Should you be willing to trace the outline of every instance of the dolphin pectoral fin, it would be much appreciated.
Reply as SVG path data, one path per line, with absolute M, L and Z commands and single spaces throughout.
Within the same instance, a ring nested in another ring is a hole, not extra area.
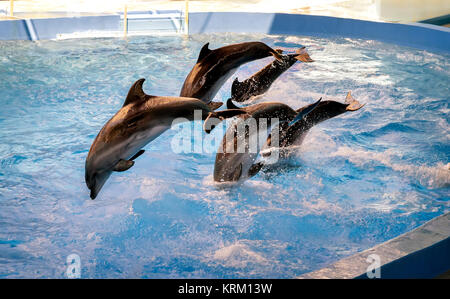
M 115 166 L 113 170 L 117 172 L 122 172 L 127 170 L 133 166 L 135 162 L 131 160 L 125 160 L 121 159 Z
M 126 99 L 123 105 L 123 107 L 131 103 L 142 101 L 146 99 L 147 97 L 143 90 L 143 84 L 145 80 L 146 79 L 142 78 L 138 80 L 132 85 L 132 86 L 129 91 Z
M 197 63 L 201 61 L 204 58 L 210 54 L 213 51 L 208 48 L 209 44 L 209 42 L 205 44 L 200 51 L 199 56 L 197 62 Z
M 346 108 L 347 111 L 356 111 L 362 108 L 365 104 L 362 104 L 352 97 L 350 90 L 347 94 L 345 101 L 346 104 L 348 104 Z
M 236 106 L 233 102 L 231 97 L 229 100 L 228 98 L 226 105 L 228 110 L 229 109 L 240 109 L 240 107 Z
M 223 104 L 223 102 L 215 102 L 211 101 L 211 102 L 207 104 L 211 109 L 211 110 L 215 110 L 222 106 Z
M 253 164 L 250 168 L 248 172 L 248 177 L 252 177 L 258 173 L 261 169 L 264 164 L 262 162 L 258 162 L 258 163 Z
M 302 119 L 308 114 L 316 108 L 321 101 L 322 99 L 321 97 L 318 101 L 306 108 L 300 111 L 296 116 L 289 124 L 289 126 L 295 125 L 294 124 Z
M 133 161 L 145 152 L 145 150 L 139 150 L 134 156 L 129 159 L 129 160 Z
M 235 170 L 233 174 L 232 181 L 238 181 L 242 174 L 242 163 L 240 163 L 238 167 Z
M 303 62 L 313 62 L 313 61 L 307 52 L 304 46 L 296 51 L 297 56 L 295 56 L 296 59 Z

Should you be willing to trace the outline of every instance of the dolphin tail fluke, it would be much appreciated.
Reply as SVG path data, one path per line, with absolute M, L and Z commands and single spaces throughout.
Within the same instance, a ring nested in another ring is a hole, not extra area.
M 303 62 L 313 62 L 313 61 L 307 52 L 305 47 L 302 47 L 296 51 L 297 56 L 295 56 L 296 59 Z
M 215 102 L 211 101 L 211 102 L 207 104 L 211 110 L 215 110 L 222 106 L 223 104 L 223 102 Z
M 347 105 L 346 110 L 349 111 L 356 111 L 362 108 L 365 104 L 362 104 L 352 97 L 350 90 L 347 94 L 345 101 L 345 102 Z
M 312 104 L 304 109 L 301 110 L 296 116 L 289 124 L 291 126 L 293 125 L 302 119 L 312 111 L 318 106 L 322 99 L 321 97 L 318 101 L 313 104 Z
M 226 110 L 210 112 L 204 122 L 204 124 L 203 128 L 205 132 L 209 134 L 215 127 L 215 126 L 223 120 L 229 118 L 239 115 L 244 114 L 246 114 L 246 111 L 242 109 L 226 109 Z

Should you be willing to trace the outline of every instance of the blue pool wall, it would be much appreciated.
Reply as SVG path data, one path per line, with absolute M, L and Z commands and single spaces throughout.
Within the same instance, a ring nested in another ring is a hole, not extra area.
M 34 19 L 6 20 L 0 21 L 0 40 L 33 40 L 33 31 L 37 40 L 56 39 L 58 34 L 68 34 L 77 32 L 92 31 L 119 31 L 120 17 L 119 15 L 105 15 L 103 16 L 90 16 L 70 17 Z
M 450 269 L 450 237 L 443 240 L 421 250 L 412 253 L 382 266 L 380 269 L 383 279 L 430 279 L 435 278 L 444 273 Z M 358 279 L 368 279 L 367 275 L 366 273 L 354 278 Z
M 304 36 L 333 37 L 337 36 L 342 37 L 369 39 L 427 50 L 443 52 L 450 52 L 450 28 L 421 23 L 405 24 L 388 23 L 322 16 L 275 13 L 212 12 L 198 12 L 189 14 L 189 34 L 228 32 L 299 35 Z M 59 34 L 67 34 L 86 31 L 122 31 L 120 14 L 108 15 L 73 17 L 21 20 L 8 20 L 0 21 L 0 40 L 32 40 L 34 35 L 34 39 L 54 39 Z
M 443 27 L 427 24 L 403 24 L 387 23 L 321 16 L 274 13 L 233 13 L 215 12 L 213 13 L 194 13 L 190 15 L 189 32 L 193 34 L 198 33 L 231 32 L 246 32 L 270 34 L 281 34 L 326 37 L 344 37 L 370 39 L 428 50 L 450 52 L 450 28 Z

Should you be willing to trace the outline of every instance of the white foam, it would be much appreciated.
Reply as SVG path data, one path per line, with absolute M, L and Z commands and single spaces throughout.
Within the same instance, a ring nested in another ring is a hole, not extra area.
M 228 266 L 235 267 L 245 267 L 248 263 L 267 264 L 269 261 L 260 254 L 256 252 L 251 250 L 249 246 L 239 241 L 231 245 L 223 247 L 215 251 L 213 255 L 214 259 Z
M 363 150 L 356 150 L 346 146 L 338 147 L 338 150 L 331 156 L 340 156 L 348 158 L 348 160 L 359 167 L 365 166 L 369 163 L 375 161 L 393 169 L 395 171 L 401 172 L 408 176 L 414 177 L 416 179 L 423 185 L 429 188 L 441 188 L 450 186 L 450 163 L 445 164 L 440 162 L 432 166 L 424 165 L 404 164 L 393 162 L 392 158 L 396 155 L 394 150 L 389 150 L 382 152 L 374 152 Z
M 325 199 L 321 198 L 302 198 L 301 202 L 303 207 L 303 210 L 300 215 L 296 214 L 294 215 L 299 216 L 309 214 L 320 215 L 326 213 L 324 214 L 328 214 L 331 212 L 337 214 L 339 214 L 343 212 L 342 208 L 336 204 L 328 202 Z
M 366 203 L 365 208 L 369 208 L 377 210 L 385 213 L 389 213 L 395 209 L 400 209 L 403 211 L 403 215 L 411 214 L 417 212 L 426 210 L 427 208 L 420 199 L 419 195 L 415 192 L 406 192 L 394 191 L 396 192 L 385 193 L 374 203 Z

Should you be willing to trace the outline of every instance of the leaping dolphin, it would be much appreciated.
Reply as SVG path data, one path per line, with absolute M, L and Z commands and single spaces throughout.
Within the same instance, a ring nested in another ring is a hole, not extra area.
M 216 159 L 214 169 L 214 180 L 217 182 L 233 182 L 242 181 L 251 177 L 257 174 L 265 164 L 264 157 L 270 156 L 275 148 L 281 150 L 277 153 L 281 159 L 286 156 L 287 148 L 292 145 L 300 145 L 310 128 L 319 123 L 348 111 L 356 111 L 363 107 L 358 101 L 353 98 L 349 92 L 344 103 L 332 101 L 319 101 L 296 110 L 284 107 L 284 104 L 276 103 L 264 103 L 253 105 L 243 108 L 247 113 L 240 116 L 238 119 L 252 117 L 256 118 L 261 116 L 261 112 L 266 110 L 270 107 L 272 110 L 263 117 L 279 117 L 279 126 L 275 126 L 272 130 L 279 130 L 278 139 L 278 145 L 272 143 L 272 134 L 269 135 L 266 142 L 256 154 L 247 151 L 240 153 L 235 151 L 227 152 L 232 146 L 238 142 L 238 137 L 234 132 L 237 127 L 230 127 L 223 138 L 220 150 L 216 155 Z M 227 108 L 237 108 L 230 99 L 227 104 Z M 258 161 L 258 155 L 263 157 Z
M 193 68 L 186 78 L 180 93 L 180 97 L 192 97 L 200 99 L 206 103 L 210 103 L 226 80 L 243 64 L 272 55 L 279 60 L 283 60 L 278 52 L 262 42 L 246 42 L 244 43 L 234 44 L 222 47 L 211 51 L 207 42 L 202 48 L 197 61 Z
M 201 110 L 203 119 L 213 116 L 221 120 L 239 114 L 246 113 L 241 110 L 224 110 L 217 113 L 199 99 L 184 97 L 170 97 L 154 96 L 145 94 L 142 86 L 145 79 L 140 79 L 131 86 L 123 106 L 104 126 L 95 139 L 88 153 L 85 166 L 85 179 L 87 186 L 90 190 L 90 198 L 95 199 L 102 187 L 113 171 L 126 171 L 135 164 L 134 160 L 144 152 L 143 147 L 171 127 L 173 120 L 177 118 L 183 118 L 189 120 L 194 120 L 194 110 Z
M 333 101 L 323 101 L 302 119 L 282 129 L 280 133 L 278 148 L 282 150 L 279 153 L 281 157 L 287 157 L 291 152 L 288 147 L 295 145 L 300 146 L 310 129 L 317 124 L 346 112 L 356 111 L 362 108 L 366 104 L 362 104 L 352 97 L 350 90 L 345 99 L 344 103 Z M 270 155 L 270 150 L 278 145 L 272 145 L 270 135 L 262 151 L 262 156 Z M 310 109 L 312 105 L 308 105 L 297 110 L 299 113 L 306 109 Z M 234 109 L 239 108 L 234 105 Z
M 268 134 L 276 124 L 269 123 L 269 119 L 277 119 L 280 124 L 291 121 L 297 118 L 301 119 L 313 109 L 313 106 L 309 110 L 307 109 L 299 113 L 287 105 L 282 103 L 274 102 L 265 102 L 242 108 L 247 114 L 240 115 L 234 123 L 227 131 L 224 137 L 217 153 L 214 168 L 214 173 L 213 177 L 216 182 L 237 182 L 253 176 L 260 170 L 260 166 L 254 163 L 258 156 L 261 148 L 259 143 L 257 147 L 251 146 L 251 139 L 257 135 L 261 139 L 261 133 L 268 133 L 262 138 L 267 138 Z M 252 128 L 249 125 L 244 127 L 245 132 L 239 132 L 242 128 L 239 123 L 241 121 L 246 121 L 251 118 L 255 119 L 257 125 Z M 266 132 L 261 132 L 260 123 L 262 119 L 267 120 Z M 238 147 L 239 143 L 243 144 L 243 149 L 239 150 Z M 234 105 L 229 99 L 227 105 Z M 318 105 L 320 101 L 312 105 Z
M 266 93 L 276 79 L 298 61 L 305 62 L 313 62 L 306 50 L 305 47 L 298 49 L 295 54 L 281 55 L 282 59 L 280 60 L 275 60 L 249 78 L 239 83 L 238 78 L 233 81 L 231 91 L 231 98 L 233 101 L 242 102 L 246 101 L 253 96 L 257 96 Z M 282 50 L 276 50 L 281 54 Z

